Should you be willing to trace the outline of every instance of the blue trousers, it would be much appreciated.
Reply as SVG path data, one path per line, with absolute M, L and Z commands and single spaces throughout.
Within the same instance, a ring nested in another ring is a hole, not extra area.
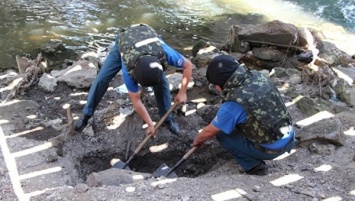
M 98 73 L 96 78 L 92 84 L 87 98 L 87 102 L 83 109 L 83 113 L 89 116 L 93 116 L 95 110 L 108 88 L 110 82 L 117 74 L 122 68 L 122 62 L 121 57 L 118 46 L 118 37 L 116 37 L 115 43 L 108 55 L 103 65 Z M 168 111 L 171 106 L 171 96 L 169 88 L 169 84 L 166 77 L 165 73 L 163 73 L 161 81 L 158 85 L 154 86 L 153 85 L 153 89 L 159 112 L 159 114 L 161 117 Z M 172 114 L 167 118 L 167 122 L 172 118 Z
M 246 138 L 234 132 L 230 134 L 227 134 L 221 131 L 219 132 L 216 137 L 222 146 L 224 148 L 233 155 L 236 160 L 245 171 L 251 170 L 251 169 L 259 164 L 264 160 L 271 160 L 281 155 L 286 152 L 290 152 L 295 145 L 294 137 L 291 142 L 285 147 L 276 154 L 269 154 L 262 151 L 254 147 L 253 142 Z

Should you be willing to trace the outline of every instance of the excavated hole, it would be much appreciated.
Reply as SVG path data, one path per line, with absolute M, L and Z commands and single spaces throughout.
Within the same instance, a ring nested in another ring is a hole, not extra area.
M 87 176 L 94 172 L 100 172 L 111 168 L 110 160 L 115 159 L 119 159 L 125 163 L 133 152 L 134 149 L 138 146 L 136 138 L 132 138 L 132 133 L 142 132 L 141 124 L 135 124 L 136 121 L 141 122 L 139 115 L 133 115 L 128 117 L 119 127 L 119 131 L 122 135 L 116 140 L 111 140 L 107 143 L 122 144 L 128 142 L 127 144 L 135 144 L 133 148 L 131 146 L 129 153 L 127 153 L 127 147 L 120 146 L 120 150 L 105 149 L 110 145 L 105 146 L 100 151 L 96 151 L 85 154 L 78 163 L 77 168 L 80 178 L 86 180 Z M 138 155 L 134 157 L 129 166 L 132 171 L 151 174 L 157 170 L 164 162 L 168 167 L 172 168 L 184 155 L 190 149 L 191 141 L 188 136 L 191 131 L 180 134 L 187 137 L 174 138 L 163 124 L 159 131 L 159 139 L 156 139 L 152 144 L 156 145 L 171 141 L 173 141 L 174 147 L 169 147 L 160 152 L 149 152 L 148 145 L 140 151 Z M 231 158 L 231 155 L 221 148 L 217 142 L 212 146 L 205 146 L 197 151 L 179 167 L 174 172 L 180 177 L 187 177 L 194 178 L 207 173 L 217 164 Z M 210 122 L 214 116 L 210 114 L 217 112 L 214 107 L 206 111 L 202 117 L 195 114 L 194 121 L 190 121 L 182 115 L 176 114 L 175 119 L 182 125 L 187 123 L 186 128 L 196 127 L 199 122 Z M 105 115 L 105 122 L 98 125 L 107 125 L 111 123 L 113 116 L 117 115 L 115 110 L 109 110 Z M 152 99 L 146 103 L 152 116 L 156 116 L 157 108 L 152 104 L 154 97 L 148 97 Z M 205 88 L 198 88 L 194 93 L 197 99 L 201 94 L 207 94 L 206 97 L 215 96 L 209 94 Z M 95 128 L 98 133 L 106 128 Z M 155 121 L 160 121 L 158 117 Z M 109 138 L 113 137 L 106 134 Z M 176 109 L 178 114 L 179 109 Z
M 169 151 L 171 152 L 159 153 L 148 153 L 143 156 L 139 155 L 135 156 L 129 165 L 129 166 L 132 171 L 146 173 L 153 173 L 157 169 L 164 163 L 171 168 L 179 161 L 184 154 L 176 151 Z M 180 166 L 174 171 L 179 177 L 187 177 L 194 178 L 202 175 L 208 172 L 219 160 L 224 160 L 230 158 L 228 155 L 222 157 L 211 154 L 203 155 L 203 157 L 196 157 L 192 156 L 188 159 Z M 99 172 L 111 168 L 110 161 L 114 158 L 119 158 L 124 162 L 127 160 L 123 157 L 117 157 L 125 154 L 119 153 L 111 154 L 107 152 L 100 152 L 95 154 L 92 153 L 84 156 L 80 162 L 80 167 L 77 167 L 79 171 L 80 177 L 85 181 L 88 175 L 89 175 L 93 172 Z M 207 150 L 199 150 L 202 152 L 209 151 Z

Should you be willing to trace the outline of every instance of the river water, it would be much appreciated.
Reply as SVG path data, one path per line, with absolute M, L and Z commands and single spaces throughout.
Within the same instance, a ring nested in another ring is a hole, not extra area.
M 16 69 L 15 56 L 27 53 L 36 56 L 36 52 L 41 45 L 51 40 L 62 40 L 69 48 L 79 51 L 85 51 L 90 43 L 102 40 L 111 41 L 121 28 L 134 23 L 147 23 L 156 29 L 163 37 L 165 41 L 182 53 L 189 54 L 189 49 L 197 41 L 202 38 L 215 42 L 224 43 L 227 37 L 227 32 L 230 25 L 240 23 L 261 23 L 272 20 L 278 20 L 298 26 L 310 27 L 321 31 L 331 41 L 337 41 L 337 46 L 350 54 L 355 54 L 355 7 L 354 0 L 318 0 L 312 1 L 302 0 L 181 0 L 78 0 L 1 0 L 0 5 L 0 72 L 9 69 Z

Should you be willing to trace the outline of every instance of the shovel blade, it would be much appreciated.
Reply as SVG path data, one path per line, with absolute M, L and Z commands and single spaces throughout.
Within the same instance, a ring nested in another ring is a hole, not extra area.
M 123 168 L 125 164 L 125 163 L 120 160 L 116 161 L 112 166 L 112 168 L 124 169 Z M 130 169 L 128 166 L 124 168 L 126 170 L 130 170 Z
M 170 168 L 164 163 L 151 175 L 154 177 L 159 177 L 163 176 L 169 178 L 178 178 L 178 177 L 174 171 L 173 171 L 168 175 L 167 176 L 168 172 L 172 169 Z

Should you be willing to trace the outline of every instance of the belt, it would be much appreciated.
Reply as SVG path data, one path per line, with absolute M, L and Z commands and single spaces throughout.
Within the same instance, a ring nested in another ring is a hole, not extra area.
M 292 138 L 285 146 L 284 148 L 277 150 L 272 150 L 264 147 L 257 144 L 253 143 L 254 147 L 260 151 L 265 153 L 268 154 L 278 154 L 284 151 L 286 147 L 287 148 L 293 140 Z

